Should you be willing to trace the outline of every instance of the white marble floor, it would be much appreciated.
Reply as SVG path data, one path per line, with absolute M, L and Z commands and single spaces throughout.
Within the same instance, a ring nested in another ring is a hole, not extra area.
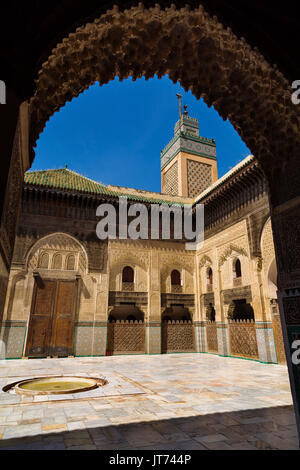
M 261 364 L 257 362 L 205 354 L 173 354 L 157 356 L 125 356 L 94 358 L 54 359 L 23 361 L 5 361 L 0 363 L 0 387 L 25 378 L 67 374 L 106 378 L 109 384 L 95 392 L 61 396 L 22 397 L 0 391 L 0 449 L 27 449 L 190 449 L 298 449 L 298 441 L 286 366 Z

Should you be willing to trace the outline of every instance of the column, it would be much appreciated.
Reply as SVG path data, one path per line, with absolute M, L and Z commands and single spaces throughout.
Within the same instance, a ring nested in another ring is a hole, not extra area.
M 262 262 L 261 258 L 256 258 L 251 260 L 252 286 L 252 306 L 254 311 L 257 343 L 258 351 L 259 361 L 265 363 L 277 363 L 277 359 L 275 341 L 273 329 L 272 319 L 270 315 L 269 309 L 266 308 L 263 291 L 263 284 L 261 272 L 262 270 Z
M 194 327 L 195 343 L 195 348 L 196 352 L 207 352 L 207 345 L 206 324 L 205 309 L 201 302 L 201 296 L 202 292 L 201 283 L 199 261 L 199 254 L 196 258 L 196 273 L 194 286 L 195 296 L 195 316 L 193 320 Z
M 161 302 L 160 279 L 159 254 L 157 250 L 151 248 L 150 254 L 151 258 L 150 262 L 149 283 L 148 312 L 148 316 L 146 324 L 146 354 L 161 354 Z
M 221 270 L 219 266 L 218 267 L 217 253 L 215 253 L 215 266 L 217 266 L 216 272 L 217 274 L 214 278 L 214 285 L 215 303 L 216 319 L 217 329 L 218 347 L 218 351 L 220 355 L 225 356 L 230 356 L 229 326 L 228 320 L 225 314 L 221 295 L 222 285 L 221 274 Z

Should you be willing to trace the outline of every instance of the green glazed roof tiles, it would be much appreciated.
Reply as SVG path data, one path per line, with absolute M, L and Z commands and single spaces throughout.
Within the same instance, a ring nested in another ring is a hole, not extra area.
M 108 195 L 117 197 L 122 196 L 129 198 L 127 199 L 147 202 L 164 203 L 181 205 L 184 203 L 177 200 L 170 200 L 170 196 L 159 195 L 159 197 L 155 197 L 155 193 L 153 193 L 153 198 L 151 197 L 130 193 L 130 190 L 126 191 L 111 190 L 105 185 L 92 180 L 66 168 L 62 169 L 47 170 L 33 171 L 29 171 L 25 173 L 24 180 L 25 184 L 51 188 L 54 189 L 62 189 L 97 195 Z

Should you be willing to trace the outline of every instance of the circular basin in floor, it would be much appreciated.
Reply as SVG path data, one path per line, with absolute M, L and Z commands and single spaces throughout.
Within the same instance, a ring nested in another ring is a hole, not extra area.
M 67 377 L 62 376 L 58 377 L 47 377 L 24 380 L 14 384 L 14 390 L 16 394 L 25 395 L 42 395 L 65 394 L 71 394 L 93 390 L 106 384 L 104 379 L 89 378 L 83 377 Z M 10 390 L 6 386 L 4 391 Z

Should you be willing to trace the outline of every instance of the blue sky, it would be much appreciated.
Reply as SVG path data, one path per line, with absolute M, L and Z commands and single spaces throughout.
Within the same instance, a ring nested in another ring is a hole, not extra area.
M 251 153 L 232 126 L 229 121 L 224 122 L 213 108 L 208 108 L 202 100 L 198 101 L 190 92 L 186 93 L 179 84 L 174 85 L 167 76 L 161 79 L 155 78 L 150 80 L 140 79 L 134 82 L 130 79 L 120 82 L 118 78 L 108 84 L 101 87 L 97 84 L 91 87 L 52 116 L 38 142 L 35 160 L 31 170 L 62 168 L 67 164 L 68 168 L 103 183 L 161 192 L 160 167 L 160 152 L 174 136 L 174 127 L 179 115 L 176 93 L 183 94 L 183 104 L 188 104 L 188 114 L 199 119 L 200 136 L 216 139 L 219 176 L 224 174 L 240 161 Z

